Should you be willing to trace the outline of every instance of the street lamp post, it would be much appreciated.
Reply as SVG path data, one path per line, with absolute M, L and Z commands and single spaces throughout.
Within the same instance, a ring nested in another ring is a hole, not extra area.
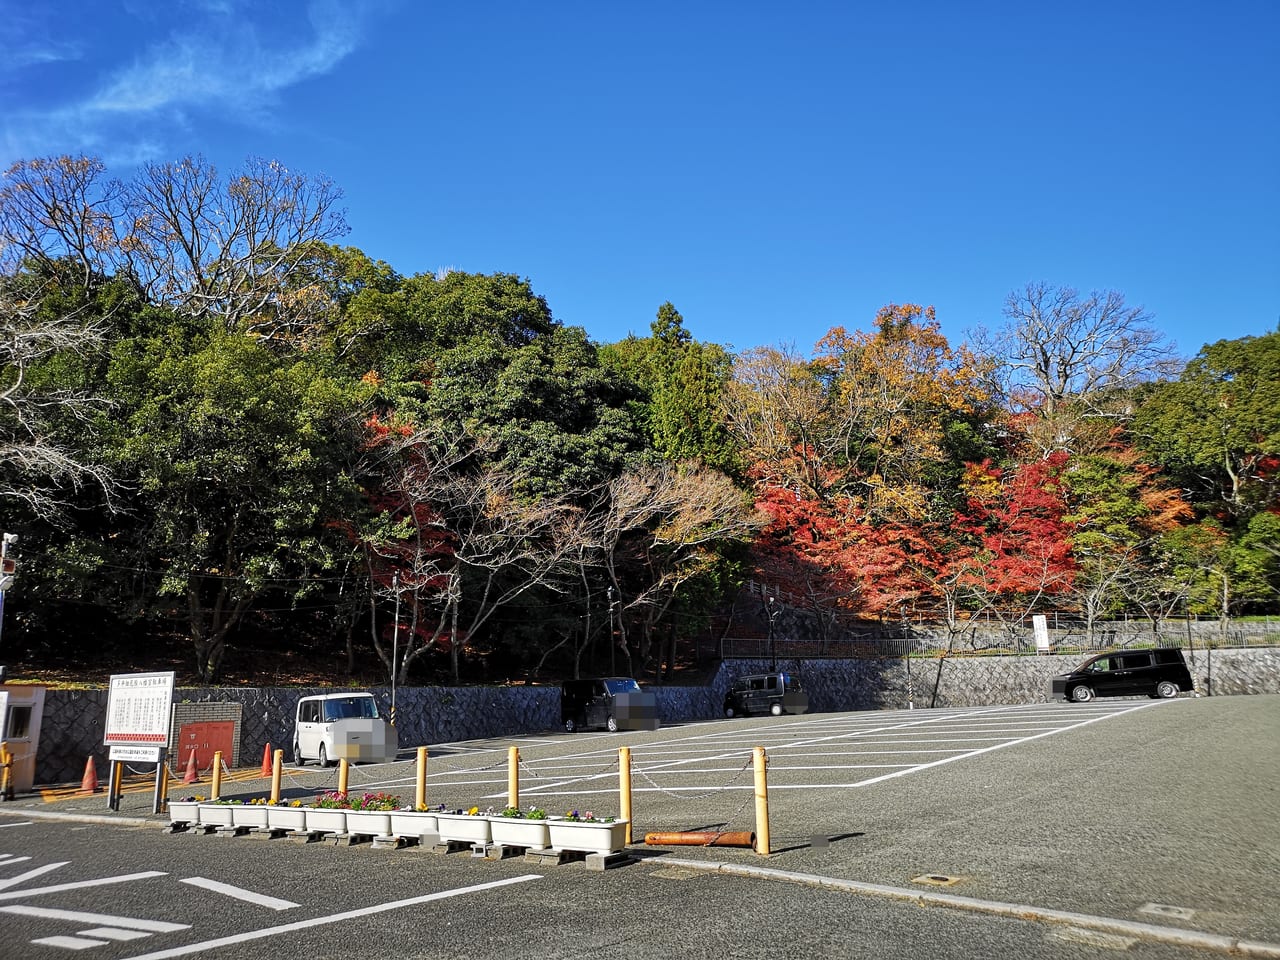
M 612 586 L 607 587 L 608 613 L 608 641 L 610 653 L 610 676 L 616 673 L 614 629 L 614 590 Z
M 768 630 L 768 643 L 771 661 L 771 670 L 776 670 L 776 656 L 774 630 L 775 620 L 778 614 L 778 610 L 775 597 L 769 596 L 767 600 Z
M 5 532 L 0 539 L 0 638 L 2 640 L 4 616 L 4 601 L 7 590 L 12 585 L 14 578 L 14 564 L 7 556 L 9 546 L 18 540 L 18 534 Z
M 391 675 L 391 691 L 390 724 L 394 727 L 396 723 L 396 704 L 398 660 L 399 610 L 400 601 L 398 585 L 398 572 L 393 572 L 394 612 L 393 653 Z

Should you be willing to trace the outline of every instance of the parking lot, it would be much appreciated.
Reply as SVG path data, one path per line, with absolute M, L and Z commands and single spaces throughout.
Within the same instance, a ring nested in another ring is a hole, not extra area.
M 765 859 L 748 849 L 691 847 L 639 848 L 643 863 L 588 876 L 579 864 L 534 871 L 519 861 L 488 862 L 426 853 L 181 836 L 144 832 L 65 826 L 47 838 L 52 823 L 34 816 L 26 828 L 11 819 L 26 812 L 87 816 L 103 813 L 101 797 L 47 805 L 23 801 L 0 810 L 0 897 L 16 907 L 39 878 L 9 883 L 42 858 L 13 840 L 40 831 L 48 855 L 87 873 L 107 848 L 124 842 L 138 874 L 153 856 L 166 876 L 176 876 L 171 857 L 199 878 L 287 901 L 314 919 L 339 915 L 317 902 L 315 880 L 334 883 L 343 906 L 372 912 L 288 931 L 288 942 L 312 942 L 322 926 L 369 938 L 389 956 L 498 955 L 525 942 L 494 912 L 502 902 L 537 902 L 579 925 L 580 943 L 539 915 L 521 917 L 515 928 L 550 938 L 540 955 L 579 955 L 575 947 L 607 940 L 641 956 L 656 944 L 682 943 L 689 955 L 766 955 L 751 944 L 771 944 L 771 954 L 864 955 L 838 937 L 851 917 L 880 933 L 875 956 L 973 955 L 1103 956 L 1122 949 L 1134 956 L 1189 956 L 1237 939 L 1280 944 L 1280 786 L 1280 697 L 1238 697 L 752 718 L 674 726 L 652 733 L 548 735 L 430 747 L 428 801 L 453 806 L 505 806 L 508 746 L 521 748 L 521 805 L 617 813 L 618 746 L 632 747 L 636 841 L 649 830 L 754 829 L 751 748 L 767 749 L 773 854 Z M 438 936 L 468 923 L 494 953 L 455 943 L 411 951 L 379 924 L 426 911 Z M 128 902 L 133 890 L 164 878 L 40 895 L 39 901 L 74 911 Z M 412 763 L 354 768 L 351 789 L 385 789 L 413 796 Z M 56 921 L 0 910 L 0 943 L 39 940 Z M 440 898 L 376 910 L 405 898 L 368 885 L 394 863 L 395 889 L 431 887 Z M 287 789 L 306 796 L 334 782 L 333 770 L 291 769 Z M 613 920 L 585 917 L 577 902 L 584 897 L 606 904 L 621 896 L 638 907 Z M 209 898 L 245 907 L 213 886 L 184 884 L 174 903 Z M 186 943 L 207 943 L 208 907 L 190 929 L 163 934 Z M 966 949 L 916 951 L 916 936 L 951 936 Z M 912 893 L 968 900 L 926 911 L 900 898 Z M 1129 934 L 1144 927 L 1188 932 L 1189 944 Z M 137 910 L 150 921 L 175 922 L 162 903 L 140 899 Z M 213 956 L 250 956 L 245 939 L 207 950 Z M 150 956 L 142 949 L 113 945 L 92 954 L 104 957 Z M 774 927 L 753 937 L 725 916 Z M 226 792 L 262 792 L 258 781 L 230 784 Z M 142 799 L 128 799 L 122 814 L 138 816 Z

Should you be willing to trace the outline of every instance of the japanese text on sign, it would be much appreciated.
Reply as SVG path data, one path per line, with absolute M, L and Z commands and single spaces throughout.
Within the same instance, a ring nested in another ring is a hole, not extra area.
M 111 677 L 103 744 L 168 744 L 175 676 L 174 672 L 161 673 L 117 675 Z

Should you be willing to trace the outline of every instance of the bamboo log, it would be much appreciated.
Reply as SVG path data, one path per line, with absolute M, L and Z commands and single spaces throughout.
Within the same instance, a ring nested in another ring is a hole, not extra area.
M 708 846 L 755 847 L 755 834 L 751 832 L 687 831 L 681 832 L 655 832 L 645 833 L 645 845 L 687 845 Z

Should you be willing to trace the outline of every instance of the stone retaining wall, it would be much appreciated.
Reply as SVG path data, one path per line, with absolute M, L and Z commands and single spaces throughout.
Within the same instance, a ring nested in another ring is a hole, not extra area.
M 777 668 L 802 674 L 813 712 L 887 709 L 976 706 L 1045 702 L 1050 679 L 1084 660 L 1081 656 L 988 657 L 910 660 L 910 677 L 903 659 L 778 661 Z M 518 735 L 557 728 L 560 720 L 559 687 L 515 686 L 511 687 L 410 687 L 396 690 L 397 726 L 402 747 Z M 96 758 L 100 777 L 105 773 L 107 750 L 101 745 L 108 691 L 47 690 L 35 779 L 38 784 L 78 782 L 89 756 Z M 244 765 L 257 766 L 267 743 L 278 749 L 290 749 L 295 705 L 300 696 L 338 692 L 343 688 L 180 688 L 175 695 L 180 702 L 236 701 L 242 705 L 240 752 Z M 1220 695 L 1280 693 L 1280 648 L 1203 651 L 1187 656 L 1199 691 Z M 719 718 L 726 690 L 737 676 L 770 671 L 770 660 L 725 660 L 708 687 L 653 686 L 664 723 Z M 390 712 L 390 688 L 373 688 L 385 717 Z

